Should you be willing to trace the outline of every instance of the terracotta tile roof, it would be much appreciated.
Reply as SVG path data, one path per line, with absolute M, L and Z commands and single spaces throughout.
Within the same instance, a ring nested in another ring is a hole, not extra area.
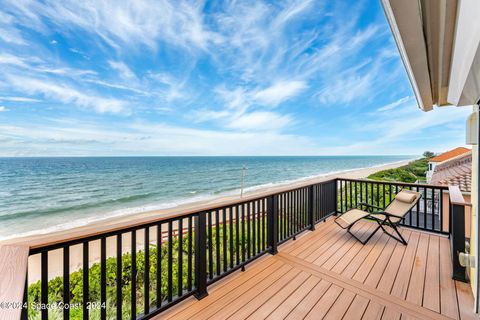
M 470 150 L 469 152 L 456 157 L 447 161 L 442 162 L 435 167 L 431 180 L 431 184 L 450 185 L 455 185 L 459 186 L 460 190 L 466 192 L 471 192 L 472 161 L 472 154 Z
M 442 162 L 451 159 L 460 155 L 471 151 L 470 149 L 463 147 L 457 147 L 457 148 L 450 150 L 435 157 L 434 157 L 428 161 L 433 162 Z

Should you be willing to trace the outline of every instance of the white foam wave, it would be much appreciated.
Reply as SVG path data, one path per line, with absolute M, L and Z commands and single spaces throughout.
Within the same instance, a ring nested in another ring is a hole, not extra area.
M 190 204 L 201 201 L 212 200 L 217 200 L 223 197 L 229 196 L 240 195 L 240 188 L 213 195 L 197 195 L 193 197 L 175 200 L 171 202 L 167 202 L 151 204 L 147 204 L 143 206 L 126 208 L 116 210 L 106 213 L 101 216 L 83 217 L 80 219 L 56 225 L 38 230 L 34 230 L 7 236 L 4 237 L 0 236 L 0 241 L 16 238 L 53 233 L 58 231 L 62 231 L 103 221 L 108 219 L 144 213 L 177 207 L 181 205 Z M 388 165 L 392 165 L 416 159 L 412 158 L 393 162 L 389 162 L 372 166 L 327 172 L 322 174 L 312 175 L 300 178 L 281 181 L 273 183 L 269 183 L 248 187 L 244 189 L 244 193 L 249 193 L 260 190 L 301 182 L 307 180 L 325 177 L 330 175 L 341 174 L 369 168 L 376 168 Z

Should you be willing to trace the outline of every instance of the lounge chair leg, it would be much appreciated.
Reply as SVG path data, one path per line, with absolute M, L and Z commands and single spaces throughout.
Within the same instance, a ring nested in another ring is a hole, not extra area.
M 350 230 L 353 225 L 347 228 L 347 232 L 351 235 L 358 241 L 364 245 L 370 240 L 373 236 L 380 228 L 380 226 L 377 227 L 367 238 L 368 239 L 362 240 L 359 238 L 354 234 Z
M 392 227 L 398 235 L 401 240 L 401 242 L 405 245 L 407 245 L 408 244 L 406 240 L 403 237 L 398 229 L 396 225 L 393 225 Z
M 389 236 L 405 245 L 408 245 L 407 241 L 405 240 L 399 231 L 396 225 L 392 223 L 388 223 L 387 221 L 381 222 L 376 221 L 379 223 L 380 227 L 384 233 L 385 233 Z M 389 232 L 383 227 L 384 225 L 389 226 L 395 231 L 398 236 L 398 237 L 394 235 Z

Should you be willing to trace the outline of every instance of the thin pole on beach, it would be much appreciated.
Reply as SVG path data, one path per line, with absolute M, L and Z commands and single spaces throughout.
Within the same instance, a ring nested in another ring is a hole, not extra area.
M 242 168 L 241 185 L 241 190 L 240 197 L 242 198 L 243 196 L 244 186 L 246 171 L 247 169 L 245 165 Z

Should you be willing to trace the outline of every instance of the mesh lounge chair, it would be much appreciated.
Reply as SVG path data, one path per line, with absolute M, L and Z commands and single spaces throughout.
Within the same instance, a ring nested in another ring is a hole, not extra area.
M 374 234 L 381 228 L 386 234 L 407 246 L 406 240 L 402 236 L 397 227 L 406 214 L 415 206 L 421 197 L 421 193 L 403 189 L 395 197 L 386 208 L 383 208 L 365 203 L 360 203 L 357 207 L 350 210 L 335 219 L 335 221 L 341 228 L 345 229 L 356 239 L 363 244 L 367 243 Z M 355 223 L 364 218 L 367 218 L 373 220 L 378 223 L 378 227 L 369 235 L 367 239 L 363 241 L 352 233 L 351 229 Z M 395 231 L 396 235 L 389 232 L 384 227 L 390 227 Z M 358 208 L 366 207 L 366 211 Z

